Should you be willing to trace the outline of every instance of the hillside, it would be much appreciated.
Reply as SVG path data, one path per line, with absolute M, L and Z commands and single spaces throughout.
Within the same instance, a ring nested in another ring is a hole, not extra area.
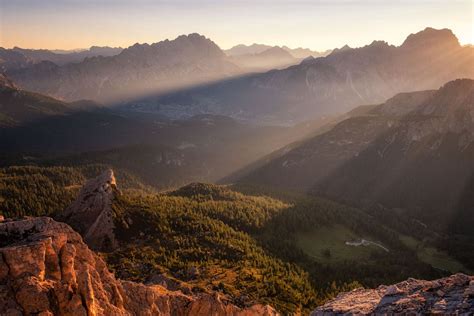
M 261 163 L 240 173 L 240 183 L 282 190 L 306 192 L 365 209 L 393 228 L 392 218 L 403 217 L 409 222 L 405 228 L 412 232 L 422 226 L 441 234 L 433 239 L 435 247 L 443 250 L 464 263 L 466 267 L 473 268 L 472 247 L 472 217 L 470 211 L 473 202 L 471 193 L 473 169 L 472 130 L 473 80 L 462 79 L 449 82 L 436 91 L 430 91 L 400 94 L 380 105 L 360 108 L 353 112 L 351 117 L 339 123 L 327 132 L 274 153 Z M 404 229 L 398 225 L 395 230 Z
M 68 223 L 81 234 L 91 248 L 105 252 L 104 258 L 120 279 L 165 285 L 170 289 L 181 290 L 187 293 L 207 293 L 218 292 L 239 306 L 260 303 L 270 304 L 281 312 L 309 310 L 342 292 L 361 285 L 375 286 L 383 282 L 396 282 L 411 276 L 430 278 L 441 276 L 445 273 L 431 266 L 439 252 L 426 240 L 416 248 L 408 247 L 404 240 L 409 237 L 415 240 L 419 235 L 430 236 L 431 232 L 419 230 L 413 235 L 411 231 L 397 232 L 389 228 L 380 220 L 362 211 L 325 200 L 299 196 L 275 198 L 252 194 L 250 189 L 240 188 L 241 192 L 222 186 L 195 183 L 173 191 L 153 193 L 129 175 L 120 173 L 118 183 L 110 170 L 86 182 L 84 175 L 101 172 L 104 166 L 92 166 L 84 169 L 62 168 L 12 167 L 2 171 L 5 175 L 0 178 L 5 185 L 1 194 L 3 214 L 13 218 L 25 215 L 48 215 Z M 362 239 L 373 241 L 372 245 L 357 247 L 346 243 Z M 422 253 L 423 248 L 435 252 L 430 257 Z M 468 271 L 460 264 L 452 269 Z M 402 227 L 407 225 L 399 218 Z
M 187 188 L 165 194 L 153 195 L 120 193 L 112 171 L 107 171 L 100 176 L 87 182 L 83 187 L 74 203 L 57 215 L 57 219 L 65 221 L 81 234 L 90 247 L 106 252 L 107 261 L 121 279 L 151 283 L 178 280 L 185 282 L 178 287 L 197 293 L 218 291 L 237 304 L 249 306 L 255 302 L 270 303 L 281 311 L 295 311 L 312 305 L 314 294 L 305 273 L 293 265 L 287 265 L 269 254 L 247 233 L 258 229 L 271 217 L 287 206 L 283 203 L 268 198 L 247 196 L 208 185 L 189 192 Z M 220 198 L 209 196 L 210 191 L 219 192 Z
M 94 177 L 108 169 L 108 165 L 90 164 L 77 167 L 65 167 L 61 166 L 51 167 L 25 166 L 13 166 L 4 168 L 0 168 L 0 210 L 3 215 L 10 218 L 15 218 L 25 216 L 54 216 L 60 211 L 66 208 L 76 197 L 80 189 L 85 183 L 87 179 Z M 120 169 L 116 169 L 115 175 L 120 182 L 122 190 L 139 190 L 145 192 L 150 192 L 154 189 L 144 185 L 133 175 Z
M 28 314 L 51 315 L 55 314 L 76 315 L 207 315 L 278 315 L 270 306 L 255 305 L 243 309 L 233 305 L 219 295 L 211 295 L 204 293 L 194 294 L 171 291 L 160 285 L 149 286 L 117 279 L 108 269 L 102 258 L 90 250 L 82 240 L 81 236 L 64 223 L 59 223 L 47 217 L 41 217 L 18 220 L 0 220 L 0 234 L 3 238 L 0 244 L 0 283 L 2 287 L 0 294 L 0 311 L 1 315 Z
M 82 166 L 89 164 L 106 164 L 116 168 L 134 173 L 146 183 L 158 187 L 174 187 L 194 181 L 215 181 L 265 155 L 318 129 L 326 120 L 322 120 L 292 127 L 252 126 L 221 116 L 201 115 L 174 120 L 169 120 L 153 113 L 141 113 L 105 108 L 93 102 L 85 101 L 68 103 L 39 94 L 19 89 L 9 78 L 1 76 L 0 84 L 0 165 L 5 166 L 26 164 Z
M 447 83 L 431 97 L 374 140 L 369 146 L 337 169 L 312 190 L 322 194 L 355 203 L 380 203 L 389 208 L 399 208 L 409 214 L 414 215 L 424 222 L 460 233 L 473 234 L 469 227 L 473 224 L 469 216 L 462 216 L 461 199 L 468 189 L 474 172 L 474 120 L 471 113 L 474 108 L 474 80 L 458 80 Z M 438 224 L 433 223 L 433 217 L 437 218 Z
M 424 222 L 429 222 L 435 211 L 437 216 L 446 215 L 452 216 L 467 188 L 473 171 L 472 158 L 472 150 L 473 130 L 471 117 L 474 81 L 470 80 L 456 80 L 448 83 L 436 91 L 430 91 L 400 94 L 375 107 L 361 108 L 327 132 L 282 151 L 263 165 L 241 177 L 241 182 L 277 187 L 293 190 L 306 191 L 327 196 L 337 200 L 365 206 L 378 203 L 390 208 L 404 209 Z M 450 187 L 450 191 L 445 190 L 446 184 Z
M 271 154 L 264 164 L 253 170 L 248 170 L 246 175 L 242 176 L 240 182 L 277 187 L 289 190 L 307 191 L 321 181 L 346 162 L 356 156 L 405 115 L 433 95 L 434 91 L 419 92 L 399 94 L 381 105 L 359 107 L 345 115 L 346 119 L 342 120 L 326 132 L 299 143 L 293 144 L 275 154 Z
M 437 30 L 428 28 L 415 34 L 410 35 L 402 45 L 394 46 L 382 41 L 375 41 L 363 47 L 338 49 L 325 57 L 306 60 L 297 65 L 284 69 L 246 76 L 163 95 L 149 96 L 145 99 L 139 98 L 129 104 L 137 109 L 167 113 L 161 110 L 173 106 L 177 111 L 188 113 L 210 113 L 224 115 L 261 124 L 292 124 L 324 115 L 346 112 L 361 104 L 378 104 L 398 93 L 419 90 L 437 89 L 446 82 L 459 78 L 474 78 L 474 67 L 473 48 L 461 46 L 453 33 L 449 29 Z
M 149 313 L 163 315 L 279 315 L 272 307 L 258 304 L 246 307 L 239 307 L 230 303 L 223 294 L 193 293 L 188 291 L 171 289 L 169 285 L 147 285 L 117 279 L 108 269 L 103 259 L 90 250 L 77 233 L 64 223 L 59 223 L 46 217 L 18 220 L 1 220 L 0 225 L 0 235 L 5 237 L 0 244 L 0 251 L 3 267 L 0 282 L 2 286 L 0 312 L 4 314 L 21 313 L 95 314 L 132 315 Z M 338 315 L 342 313 L 385 313 L 414 311 L 430 313 L 469 312 L 474 307 L 474 279 L 460 273 L 447 278 L 431 281 L 411 279 L 395 285 L 379 287 L 373 290 L 357 289 L 347 293 L 343 293 L 333 300 L 313 311 L 310 315 Z M 149 304 L 141 304 L 145 299 Z
M 13 126 L 27 123 L 32 121 L 46 118 L 50 116 L 63 115 L 73 112 L 74 108 L 63 102 L 46 96 L 18 89 L 16 85 L 7 77 L 1 74 L 0 75 L 0 127 Z

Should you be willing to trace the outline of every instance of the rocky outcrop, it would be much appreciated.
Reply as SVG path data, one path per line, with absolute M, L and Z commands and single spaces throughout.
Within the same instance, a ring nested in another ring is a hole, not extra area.
M 390 286 L 381 286 L 376 289 L 364 289 L 360 288 L 352 291 L 340 294 L 333 300 L 313 311 L 312 316 L 351 315 L 427 315 L 471 315 L 474 311 L 474 276 L 470 276 L 463 274 L 456 274 L 449 277 L 431 281 L 412 279 Z
M 68 223 L 72 227 L 83 236 L 85 242 L 92 248 L 98 250 L 110 250 L 118 246 L 114 234 L 114 226 L 112 205 L 115 195 L 119 193 L 113 171 L 109 169 L 96 178 L 89 180 L 82 188 L 77 198 L 63 213 L 58 216 L 58 220 Z
M 104 261 L 86 246 L 79 234 L 66 224 L 57 222 L 47 216 L 13 221 L 7 220 L 0 223 L 0 315 L 164 315 L 278 315 L 270 306 L 255 305 L 248 308 L 240 308 L 231 304 L 217 294 L 186 295 L 181 292 L 168 290 L 160 286 L 146 286 L 142 284 L 118 280 L 108 270 Z

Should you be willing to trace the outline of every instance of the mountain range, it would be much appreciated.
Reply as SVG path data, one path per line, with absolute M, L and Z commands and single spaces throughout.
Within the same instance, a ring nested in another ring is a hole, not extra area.
M 202 114 L 222 115 L 254 123 L 274 125 L 290 125 L 309 119 L 346 112 L 357 105 L 379 103 L 400 92 L 431 89 L 436 89 L 446 82 L 458 78 L 474 78 L 473 47 L 460 45 L 455 35 L 448 29 L 427 29 L 408 36 L 401 46 L 393 46 L 379 40 L 360 48 L 343 47 L 335 50 L 325 57 L 309 57 L 294 66 L 299 61 L 283 48 L 256 45 L 245 48 L 241 46 L 233 56 L 229 57 L 215 43 L 201 35 L 193 34 L 153 44 L 137 44 L 125 49 L 115 56 L 87 58 L 81 62 L 60 66 L 50 61 L 37 62 L 30 66 L 11 69 L 5 72 L 19 87 L 69 101 L 86 99 L 118 105 L 125 109 L 149 113 L 155 112 L 173 119 L 190 117 Z M 262 73 L 248 73 L 283 67 Z
M 439 30 L 427 28 L 422 31 L 408 36 L 401 46 L 394 46 L 382 41 L 375 41 L 369 45 L 358 48 L 343 47 L 324 57 L 305 60 L 298 65 L 279 70 L 250 75 L 163 95 L 138 99 L 129 103 L 131 108 L 149 112 L 154 111 L 171 116 L 193 115 L 199 113 L 210 113 L 224 115 L 261 124 L 292 124 L 306 119 L 329 114 L 342 113 L 362 104 L 374 104 L 382 102 L 396 94 L 402 92 L 431 89 L 436 89 L 448 81 L 460 78 L 474 78 L 474 48 L 460 45 L 455 35 L 448 29 Z
M 149 92 L 166 91 L 180 87 L 221 79 L 239 72 L 239 68 L 227 60 L 225 55 L 219 47 L 209 39 L 197 34 L 191 34 L 187 36 L 181 36 L 171 41 L 167 40 L 152 44 L 136 44 L 123 50 L 117 55 L 104 57 L 100 56 L 85 59 L 81 62 L 59 66 L 52 62 L 48 61 L 37 63 L 30 67 L 5 72 L 18 85 L 27 90 L 38 92 L 69 101 L 84 99 L 106 102 Z
M 409 35 L 399 47 L 378 40 L 358 49 L 345 45 L 319 57 L 308 50 L 255 44 L 223 51 L 211 40 L 196 33 L 152 44 L 136 44 L 127 48 L 94 47 L 89 50 L 65 52 L 19 49 L 0 49 L 0 314 L 177 315 L 312 315 L 419 313 L 469 313 L 474 307 L 474 279 L 467 275 L 474 271 L 474 94 L 474 47 L 461 45 L 450 29 L 428 29 Z
M 291 55 L 291 53 L 279 47 L 271 47 L 260 52 L 247 54 L 235 55 L 230 57 L 230 60 L 241 68 L 250 71 L 266 71 L 270 69 L 274 69 L 285 68 L 292 65 L 296 64 L 301 60 Z
M 17 69 L 26 68 L 38 63 L 45 61 L 48 61 L 60 66 L 70 63 L 75 63 L 83 61 L 86 58 L 101 56 L 113 56 L 119 54 L 123 49 L 119 47 L 106 47 L 93 46 L 88 49 L 69 51 L 55 51 L 43 49 L 25 49 L 17 47 L 10 49 L 0 48 L 0 70 L 5 71 L 11 71 Z
M 252 55 L 259 54 L 269 49 L 274 48 L 280 48 L 288 53 L 295 58 L 299 59 L 303 59 L 311 56 L 316 57 L 320 57 L 328 55 L 332 50 L 328 50 L 320 52 L 311 50 L 307 48 L 301 48 L 301 47 L 293 49 L 286 46 L 273 46 L 262 44 L 255 44 L 249 45 L 240 44 L 233 47 L 223 51 L 229 56 L 233 56 Z
M 187 85 L 206 82 L 213 79 L 220 79 L 232 75 L 255 71 L 265 71 L 275 68 L 280 68 L 298 63 L 302 59 L 291 54 L 291 48 L 269 47 L 257 53 L 233 55 L 226 62 L 225 54 L 212 42 L 197 34 L 191 34 L 187 36 L 182 36 L 172 41 L 165 41 L 153 44 L 136 44 L 126 49 L 122 56 L 116 56 L 123 52 L 124 48 L 102 47 L 94 46 L 89 49 L 58 52 L 44 49 L 36 50 L 15 47 L 11 49 L 0 48 L 0 69 L 11 77 L 23 88 L 49 95 L 69 101 L 80 99 L 93 99 L 97 101 L 109 101 L 120 97 L 113 95 L 112 89 L 130 89 L 130 93 L 142 93 L 149 90 L 154 92 L 176 88 L 181 88 Z M 177 81 L 173 84 L 167 80 L 171 75 Z M 40 87 L 36 81 L 41 78 L 44 83 Z M 298 49 L 299 54 L 304 54 L 305 49 Z M 113 83 L 111 77 L 119 76 Z M 89 83 L 87 88 L 81 81 Z M 96 92 L 90 83 L 96 85 Z M 129 95 L 122 92 L 122 97 Z M 77 89 L 81 91 L 70 91 Z M 134 67 L 133 72 L 130 67 Z

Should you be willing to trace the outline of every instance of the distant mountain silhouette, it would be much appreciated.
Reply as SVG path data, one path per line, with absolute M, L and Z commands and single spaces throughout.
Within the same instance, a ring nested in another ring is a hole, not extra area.
M 282 48 L 278 47 L 271 47 L 259 53 L 237 55 L 231 58 L 230 60 L 243 69 L 257 71 L 265 71 L 270 69 L 283 68 L 298 63 L 299 59 L 295 58 L 287 51 Z
M 262 52 L 271 48 L 272 48 L 272 46 L 263 44 L 259 44 L 253 43 L 255 44 L 249 45 L 239 44 L 229 49 L 224 51 L 228 56 L 236 56 L 252 54 L 258 54 Z
M 87 58 L 101 56 L 113 56 L 119 54 L 123 49 L 119 47 L 103 47 L 93 46 L 88 49 L 68 51 L 61 51 L 61 52 L 43 49 L 25 49 L 16 47 L 9 49 L 0 48 L 0 68 L 4 71 L 9 71 L 20 68 L 25 68 L 37 63 L 44 61 L 48 61 L 58 65 L 64 65 L 70 63 L 80 62 Z
M 154 98 L 133 102 L 134 107 L 144 111 L 157 110 L 161 113 L 169 112 L 168 109 L 174 108 L 174 114 L 210 113 L 225 115 L 240 119 L 269 124 L 290 124 L 318 116 L 345 112 L 361 104 L 377 104 L 400 92 L 431 89 L 436 89 L 444 83 L 457 78 L 474 78 L 474 48 L 461 46 L 453 33 L 449 29 L 439 30 L 428 28 L 420 32 L 410 35 L 400 47 L 390 45 L 382 41 L 375 41 L 369 45 L 358 48 L 345 47 L 335 50 L 329 56 L 305 60 L 300 64 L 281 70 L 248 76 Z
M 318 57 L 325 56 L 329 54 L 332 50 L 327 50 L 322 52 L 314 51 L 307 48 L 297 48 L 293 49 L 286 46 L 278 47 L 280 46 L 273 46 L 261 44 L 255 44 L 250 45 L 246 45 L 240 44 L 233 47 L 224 52 L 229 56 L 253 55 L 261 53 L 271 48 L 281 48 L 289 53 L 295 58 L 299 59 L 303 59 L 309 56 Z
M 23 69 L 6 71 L 10 75 L 20 87 L 67 100 L 90 99 L 101 101 L 109 101 L 151 91 L 155 92 L 219 79 L 239 72 L 238 67 L 226 60 L 226 56 L 214 42 L 198 34 L 191 34 L 186 36 L 181 36 L 171 41 L 167 40 L 152 44 L 137 44 L 125 49 L 117 56 L 87 58 L 81 62 L 59 66 L 49 61 L 44 61 Z

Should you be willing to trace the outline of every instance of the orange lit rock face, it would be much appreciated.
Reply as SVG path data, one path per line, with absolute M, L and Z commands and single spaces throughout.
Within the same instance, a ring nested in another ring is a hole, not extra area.
M 258 305 L 243 309 L 231 304 L 220 298 L 218 294 L 213 295 L 205 294 L 191 296 L 168 290 L 160 286 L 148 286 L 126 281 L 117 280 L 100 257 L 90 250 L 79 234 L 72 230 L 67 224 L 56 222 L 49 217 L 0 222 L 0 315 L 122 315 L 278 315 L 271 307 Z
M 324 315 L 325 316 L 348 314 L 364 315 L 368 314 L 383 315 L 403 314 L 418 315 L 470 315 L 474 310 L 474 276 L 468 276 L 460 273 L 448 277 L 432 281 L 409 279 L 394 285 L 386 286 L 382 285 L 375 289 L 356 289 L 350 292 L 342 293 L 338 295 L 335 299 L 322 306 L 317 308 L 311 315 L 316 316 Z

